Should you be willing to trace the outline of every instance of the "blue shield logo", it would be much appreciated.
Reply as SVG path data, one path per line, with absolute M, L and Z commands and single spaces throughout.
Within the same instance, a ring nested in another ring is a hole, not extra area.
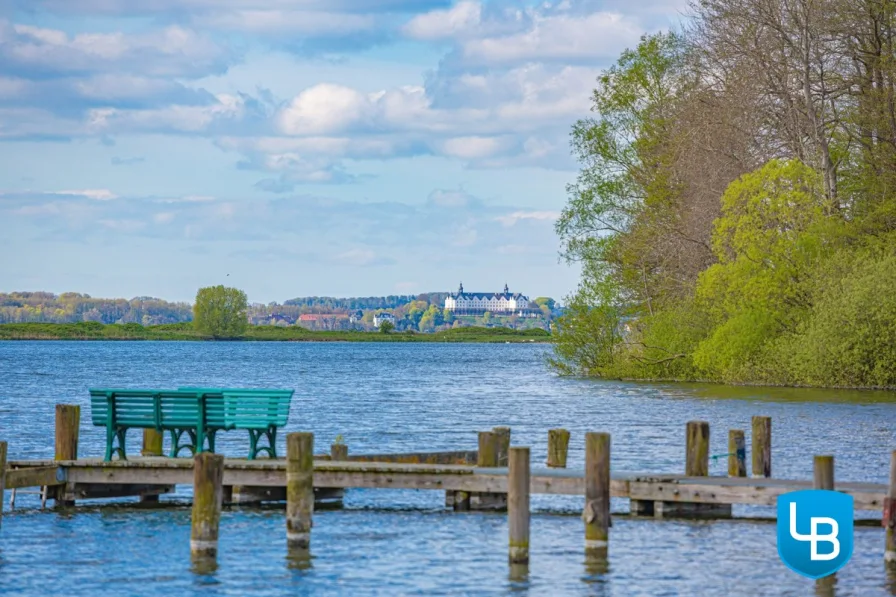
M 848 562 L 853 552 L 853 497 L 846 494 L 834 491 L 820 490 L 804 490 L 779 495 L 777 502 L 777 548 L 782 561 L 793 571 L 812 579 L 818 579 L 834 573 Z

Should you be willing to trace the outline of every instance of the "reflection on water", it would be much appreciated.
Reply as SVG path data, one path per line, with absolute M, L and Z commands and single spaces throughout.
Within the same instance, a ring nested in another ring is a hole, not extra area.
M 896 398 L 896 392 L 885 390 L 869 390 L 779 387 L 769 386 L 730 386 L 719 384 L 678 383 L 670 384 L 657 383 L 652 385 L 669 397 L 750 400 L 760 400 L 768 402 L 796 402 L 869 404 L 880 403 L 893 403 Z
M 760 414 L 773 417 L 773 469 L 776 475 L 810 479 L 814 454 L 834 453 L 840 480 L 887 481 L 890 451 L 896 446 L 896 396 L 890 393 L 605 382 L 557 378 L 542 366 L 544 347 L 516 345 L 426 345 L 170 343 L 0 343 L 0 438 L 9 441 L 10 458 L 52 457 L 54 403 L 82 404 L 81 456 L 102 454 L 104 431 L 91 425 L 86 389 L 92 385 L 143 386 L 215 385 L 288 387 L 297 390 L 287 431 L 314 430 L 318 446 L 328 445 L 340 433 L 354 453 L 476 448 L 476 431 L 502 425 L 513 427 L 513 445 L 530 445 L 535 466 L 545 462 L 547 428 L 564 427 L 571 431 L 569 467 L 582 467 L 585 430 L 613 433 L 613 469 L 683 472 L 685 422 L 698 419 L 711 422 L 711 453 L 727 453 L 727 429 L 744 429 L 750 449 L 750 416 Z M 611 547 L 603 557 L 585 557 L 580 497 L 534 495 L 529 567 L 525 572 L 508 568 L 506 515 L 448 512 L 438 491 L 349 490 L 343 510 L 316 511 L 311 551 L 300 554 L 286 551 L 284 508 L 228 508 L 223 512 L 217 569 L 197 567 L 190 560 L 190 487 L 179 487 L 176 496 L 162 496 L 162 505 L 179 502 L 179 507 L 130 507 L 127 498 L 118 507 L 80 505 L 76 508 L 39 512 L 37 496 L 19 495 L 15 512 L 6 511 L 0 536 L 0 593 L 30 595 L 167 594 L 354 595 L 430 593 L 560 595 L 812 595 L 818 585 L 789 571 L 777 557 L 774 524 L 741 520 L 692 522 L 616 517 L 610 533 Z M 856 527 L 854 558 L 837 574 L 835 594 L 865 596 L 896 594 L 896 579 L 883 565 L 883 528 Z M 245 454 L 249 439 L 236 431 L 219 438 L 220 449 L 231 456 Z M 736 516 L 770 516 L 772 509 L 735 507 Z M 726 474 L 725 458 L 711 461 L 711 474 Z M 624 501 L 613 500 L 613 512 L 627 509 Z

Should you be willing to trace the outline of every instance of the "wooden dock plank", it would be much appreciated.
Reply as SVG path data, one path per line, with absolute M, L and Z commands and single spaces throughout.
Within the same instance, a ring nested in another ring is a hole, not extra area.
M 507 493 L 507 468 L 478 468 L 467 465 L 315 460 L 314 465 L 314 486 L 320 488 L 389 488 Z M 790 480 L 763 478 L 689 477 L 683 475 L 652 473 L 614 473 L 611 477 L 611 496 L 651 501 L 763 505 L 775 506 L 777 496 L 787 492 L 812 488 L 812 480 Z M 19 461 L 10 462 L 7 477 L 7 488 L 37 485 L 58 484 L 62 482 L 92 484 L 189 485 L 193 477 L 193 460 L 186 458 L 147 457 L 123 461 L 104 462 L 100 459 Z M 286 487 L 286 465 L 284 460 L 263 460 L 226 459 L 223 485 Z M 531 493 L 538 494 L 584 495 L 584 471 L 541 467 L 531 469 Z M 886 492 L 885 484 L 837 482 L 836 489 L 854 496 L 856 510 L 881 510 Z
M 814 488 L 812 481 L 792 480 L 706 477 L 702 478 L 683 478 L 675 482 L 631 481 L 629 498 L 633 499 L 674 502 L 737 504 L 775 506 L 778 495 L 788 492 Z M 884 485 L 861 483 L 836 483 L 835 489 L 851 495 L 854 499 L 854 510 L 882 510 L 885 489 Z
M 6 489 L 15 489 L 33 487 L 52 486 L 64 484 L 64 480 L 60 480 L 61 473 L 59 466 L 45 466 L 14 469 L 7 469 L 6 478 Z

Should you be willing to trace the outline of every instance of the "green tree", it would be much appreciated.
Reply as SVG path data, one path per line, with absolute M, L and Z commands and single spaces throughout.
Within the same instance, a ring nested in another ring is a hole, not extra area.
M 379 329 L 380 333 L 387 334 L 393 331 L 395 327 L 390 321 L 383 321 L 380 325 Z
M 811 306 L 811 286 L 814 273 L 834 245 L 840 219 L 832 218 L 833 202 L 825 193 L 823 180 L 817 172 L 800 162 L 773 160 L 757 171 L 746 175 L 731 184 L 722 197 L 723 215 L 717 222 L 713 242 L 718 261 L 701 274 L 697 289 L 698 302 L 716 327 L 710 336 L 697 347 L 694 356 L 696 365 L 714 378 L 739 381 L 752 375 L 751 368 L 755 366 L 768 342 L 785 332 L 794 330 Z
M 215 338 L 235 338 L 245 333 L 248 324 L 247 317 L 248 302 L 246 294 L 240 289 L 219 286 L 201 288 L 197 293 L 193 309 L 194 325 L 199 332 Z

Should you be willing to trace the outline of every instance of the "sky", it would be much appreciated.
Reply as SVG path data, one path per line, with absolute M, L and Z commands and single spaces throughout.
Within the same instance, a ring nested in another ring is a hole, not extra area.
M 223 283 L 245 290 L 251 302 L 280 301 L 299 296 L 373 296 L 455 290 L 461 281 L 467 291 L 515 291 L 560 299 L 576 287 L 579 271 L 559 260 L 559 241 L 552 228 L 578 170 L 568 143 L 574 121 L 588 116 L 597 74 L 642 36 L 681 23 L 685 0 L 517 2 L 413 0 L 5 0 L 0 3 L 0 291 L 82 292 L 98 297 L 156 296 L 170 300 L 191 300 L 199 287 Z

